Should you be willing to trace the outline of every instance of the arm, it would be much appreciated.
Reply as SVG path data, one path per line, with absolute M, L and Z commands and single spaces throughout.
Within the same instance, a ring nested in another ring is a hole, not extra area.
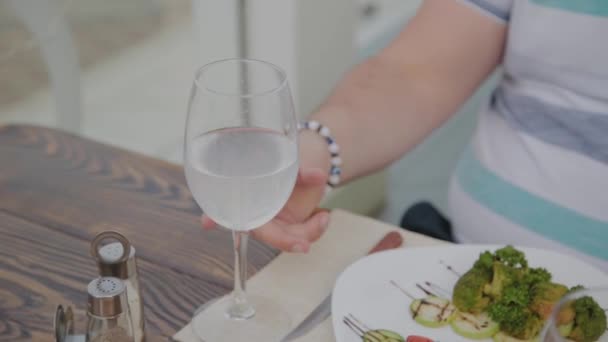
M 342 179 L 347 181 L 380 169 L 406 153 L 449 118 L 501 61 L 505 42 L 506 26 L 455 0 L 426 0 L 417 14 L 394 42 L 380 53 L 350 71 L 323 105 L 312 117 L 331 129 L 333 136 L 341 147 L 341 156 L 343 160 Z M 275 219 L 252 233 L 255 237 L 277 248 L 294 252 L 306 252 L 312 242 L 319 238 L 327 226 L 328 214 L 316 210 L 323 195 L 325 182 L 330 166 L 330 158 L 325 141 L 314 133 L 304 131 L 300 139 L 301 168 L 297 183 L 287 204 Z M 214 224 L 207 218 L 203 218 L 203 226 L 209 228 Z
M 377 55 L 354 68 L 347 74 L 321 108 L 312 117 L 330 128 L 341 148 L 341 156 L 344 162 L 342 180 L 346 181 L 378 170 L 395 160 L 410 150 L 444 122 L 468 99 L 480 84 L 501 62 L 506 38 L 506 25 L 495 20 L 456 0 L 427 0 L 412 20 L 393 43 Z M 327 169 L 329 165 L 329 157 L 323 142 L 312 134 L 305 132 L 302 137 L 302 166 Z

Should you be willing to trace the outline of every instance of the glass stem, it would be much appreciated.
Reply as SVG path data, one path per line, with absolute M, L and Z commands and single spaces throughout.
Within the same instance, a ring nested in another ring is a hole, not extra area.
M 255 315 L 255 311 L 252 305 L 249 303 L 246 291 L 247 269 L 247 248 L 249 233 L 246 231 L 233 230 L 233 238 L 235 254 L 234 275 L 234 289 L 232 295 L 233 302 L 228 310 L 227 315 L 233 319 L 249 319 Z

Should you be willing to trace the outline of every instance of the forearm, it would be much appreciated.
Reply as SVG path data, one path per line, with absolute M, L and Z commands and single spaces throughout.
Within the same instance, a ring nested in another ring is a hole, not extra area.
M 341 156 L 344 164 L 342 178 L 346 181 L 375 171 L 387 165 L 410 150 L 450 117 L 499 63 L 501 58 L 505 33 L 504 25 L 497 24 L 457 2 L 440 0 L 426 1 L 418 14 L 393 44 L 379 54 L 354 68 L 343 79 L 317 113 L 313 114 L 311 119 L 317 120 L 330 128 L 334 137 L 341 147 Z M 322 153 L 319 139 L 309 134 L 302 134 L 302 163 L 324 168 L 329 168 L 328 152 Z
M 320 109 L 310 119 L 317 120 L 330 128 L 334 137 L 341 147 L 340 154 L 343 160 L 343 169 L 342 180 L 346 181 L 381 169 L 410 150 L 450 116 L 454 111 L 454 105 L 440 100 L 439 89 L 425 79 L 407 75 L 406 71 L 401 72 L 396 67 L 379 56 L 369 60 L 353 69 L 344 79 Z M 303 144 L 314 138 L 304 138 Z

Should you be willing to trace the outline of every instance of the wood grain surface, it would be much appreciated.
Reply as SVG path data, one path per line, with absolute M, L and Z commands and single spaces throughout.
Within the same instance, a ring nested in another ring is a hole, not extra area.
M 124 233 L 136 248 L 143 291 L 149 341 L 165 341 L 187 322 L 197 306 L 214 297 L 227 293 L 232 288 L 232 245 L 230 233 L 224 231 L 202 232 L 199 225 L 200 212 L 186 185 L 181 167 L 48 128 L 29 126 L 0 126 L 0 341 L 52 341 L 52 316 L 57 304 L 71 305 L 76 309 L 77 329 L 83 332 L 87 283 L 97 275 L 95 264 L 89 254 L 89 243 L 98 232 L 111 229 Z M 276 250 L 252 240 L 249 255 L 251 275 L 265 265 L 276 255 Z

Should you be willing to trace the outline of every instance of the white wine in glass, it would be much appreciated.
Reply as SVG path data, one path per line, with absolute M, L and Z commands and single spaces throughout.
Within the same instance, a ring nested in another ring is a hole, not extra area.
M 248 296 L 246 292 L 247 264 L 246 255 L 248 232 L 270 221 L 284 206 L 293 189 L 298 171 L 298 156 L 297 123 L 290 91 L 285 73 L 275 65 L 261 61 L 245 59 L 230 59 L 210 63 L 197 71 L 191 94 L 186 125 L 184 159 L 186 180 L 194 198 L 205 213 L 218 224 L 233 231 L 235 258 L 235 283 L 232 295 L 221 299 L 193 317 L 192 325 L 195 335 L 205 342 L 228 341 L 277 341 L 288 332 L 291 323 L 289 317 L 281 307 L 270 298 Z

